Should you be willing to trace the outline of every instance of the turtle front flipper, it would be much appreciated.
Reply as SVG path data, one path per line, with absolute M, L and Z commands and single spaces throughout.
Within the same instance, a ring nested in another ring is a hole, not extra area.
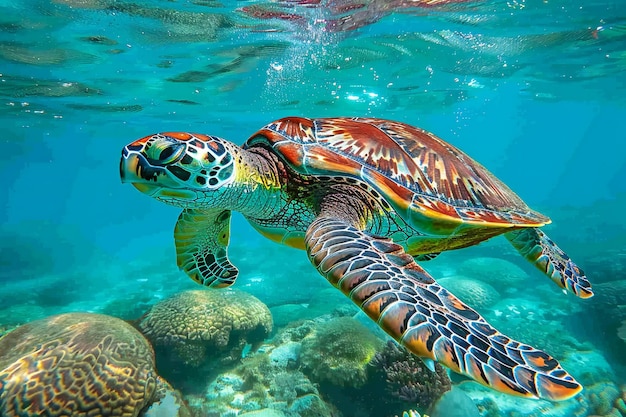
M 174 235 L 177 255 L 177 265 L 183 270 L 195 281 L 205 286 L 221 288 L 233 285 L 238 275 L 238 270 L 229 260 L 227 256 L 227 247 L 229 243 L 231 211 L 227 210 L 201 210 L 185 209 L 180 215 L 176 224 Z
M 491 326 L 476 312 L 442 287 L 405 252 L 402 247 L 389 239 L 373 236 L 358 229 L 345 221 L 321 216 L 311 224 L 306 234 L 305 243 L 310 260 L 320 273 L 345 294 L 396 340 L 418 356 L 434 360 L 485 385 L 510 394 L 554 400 L 565 400 L 577 394 L 583 388 L 560 365 L 556 360 L 544 352 L 506 337 Z
M 561 287 L 581 298 L 587 298 L 593 296 L 591 285 L 584 273 L 569 257 L 565 252 L 558 247 L 544 232 L 536 228 L 525 228 L 512 231 L 505 234 L 505 236 L 518 251 L 522 255 L 544 273 L 553 281 Z

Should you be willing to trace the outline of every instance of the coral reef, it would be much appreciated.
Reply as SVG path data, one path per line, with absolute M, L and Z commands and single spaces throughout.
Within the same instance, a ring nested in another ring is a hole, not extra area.
M 477 279 L 489 284 L 499 291 L 504 292 L 512 287 L 518 287 L 523 286 L 529 275 L 521 268 L 513 263 L 503 259 L 487 257 L 478 257 L 466 260 L 461 264 L 458 270 L 462 275 Z
M 174 389 L 167 381 L 160 377 L 157 377 L 157 389 L 153 403 L 143 410 L 139 417 L 192 417 L 192 412 L 187 403 L 180 392 Z
M 599 416 L 614 416 L 621 417 L 626 414 L 622 414 L 620 407 L 623 403 L 622 395 L 624 394 L 615 384 L 603 382 L 605 383 L 599 383 L 586 387 L 585 395 L 589 403 L 589 414 Z
M 178 293 L 154 305 L 138 322 L 138 327 L 154 345 L 157 355 L 157 362 L 163 375 L 173 382 L 177 382 L 181 378 L 186 379 L 185 370 L 189 368 L 216 367 L 239 360 L 246 344 L 259 344 L 272 331 L 272 318 L 268 308 L 257 298 L 242 291 L 229 289 L 227 290 L 195 290 Z
M 145 313 L 155 302 L 155 298 L 154 294 L 144 291 L 134 293 L 126 293 L 124 298 L 115 298 L 107 301 L 99 310 L 100 313 L 114 316 L 126 320 L 133 320 Z
M 595 245 L 591 248 L 587 248 L 587 254 L 584 266 L 585 271 L 594 272 L 594 281 L 595 285 L 616 280 L 617 278 L 626 276 L 626 260 L 623 254 L 623 244 L 616 242 L 606 245 Z M 608 230 L 605 228 L 597 228 L 595 233 L 602 233 L 602 238 L 606 240 Z M 612 230 L 612 232 L 623 236 L 625 234 L 619 229 Z M 576 221 L 581 222 L 578 218 Z
M 594 349 L 582 349 L 571 351 L 559 361 L 565 369 L 571 369 L 572 376 L 585 387 L 600 383 L 608 382 L 613 383 L 617 382 L 618 378 L 616 377 L 614 364 L 607 360 L 601 351 Z
M 614 403 L 614 407 L 624 416 L 626 417 L 626 384 L 622 384 L 620 387 L 620 394 Z
M 256 410 L 242 413 L 243 414 L 238 414 L 239 417 L 285 417 L 285 414 L 281 411 L 274 409 L 269 408 L 265 408 L 265 409 Z
M 70 313 L 50 317 L 23 325 L 0 338 L 0 414 L 5 417 L 91 415 L 108 409 L 111 416 L 135 417 L 156 399 L 159 381 L 155 369 L 154 353 L 147 340 L 134 328 L 120 319 L 104 315 L 84 313 Z
M 626 301 L 625 297 L 626 291 L 626 280 L 618 280 L 594 285 L 594 290 L 595 294 L 593 302 L 588 306 L 597 316 L 602 318 L 601 323 L 607 327 L 616 328 L 620 326 L 622 322 L 626 320 Z M 610 311 L 612 314 L 605 314 Z
M 300 362 L 304 371 L 316 382 L 344 386 L 358 387 L 364 385 L 367 379 L 367 366 L 383 343 L 380 339 L 372 335 L 367 328 L 354 319 L 347 317 L 339 317 L 317 324 L 312 332 L 303 339 L 300 358 Z
M 277 346 L 269 352 L 269 356 L 271 363 L 280 368 L 287 369 L 296 368 L 300 355 L 301 343 L 293 341 L 289 341 L 285 343 Z
M 0 322 L 1 322 L 8 326 L 17 326 L 31 321 L 43 319 L 49 315 L 46 309 L 24 298 L 26 302 L 22 303 L 2 303 L 0 300 Z M 26 297 L 16 292 L 16 301 L 22 299 L 19 297 Z M 4 286 L 2 292 L 12 292 Z
M 592 302 L 587 307 L 589 310 L 591 323 L 599 330 L 595 333 L 598 337 L 597 343 L 609 351 L 613 351 L 615 356 L 619 358 L 623 356 L 623 341 L 626 340 L 626 280 L 618 280 L 594 285 L 595 295 Z
M 297 321 L 304 320 L 309 320 L 326 315 L 337 317 L 346 316 L 353 316 L 360 311 L 345 295 L 333 288 L 326 288 L 314 293 L 307 303 L 303 304 L 285 304 L 272 307 L 271 310 L 274 320 L 275 326 L 281 328 Z
M 331 415 L 349 417 L 390 417 L 414 406 L 415 392 L 405 392 L 406 378 L 397 378 L 394 385 L 388 382 L 382 366 L 370 366 L 374 357 L 385 349 L 385 343 L 370 332 L 367 327 L 352 318 L 324 315 L 312 320 L 305 320 L 289 324 L 264 345 L 255 355 L 244 359 L 242 365 L 228 372 L 235 376 L 226 378 L 230 388 L 225 387 L 223 380 L 214 391 L 230 395 L 229 402 L 238 397 L 245 399 L 245 403 L 254 403 L 256 407 L 279 409 L 289 416 L 326 416 Z M 438 373 L 432 374 L 416 357 L 402 350 L 401 360 L 416 361 L 415 366 L 425 373 L 418 382 L 413 383 L 413 389 L 417 390 L 417 384 L 443 377 L 449 390 L 450 382 L 442 368 L 438 367 Z M 235 408 L 236 402 L 232 402 L 220 410 L 220 416 Z M 404 400 L 389 395 L 393 390 L 407 395 Z M 393 374 L 396 365 L 389 356 L 388 370 Z M 428 386 L 424 401 L 430 403 L 426 395 L 436 397 Z M 256 397 L 251 393 L 257 391 Z
M 476 279 L 469 278 L 464 276 L 450 276 L 438 280 L 439 284 L 443 287 L 447 289 L 459 298 L 474 308 L 483 311 L 494 305 L 501 297 L 497 290 L 491 285 Z
M 275 329 L 279 329 L 284 327 L 295 321 L 314 318 L 306 305 L 300 304 L 284 304 L 272 307 L 270 309 L 274 322 Z
M 301 371 L 289 366 L 288 362 L 270 360 L 270 354 L 266 352 L 258 352 L 243 359 L 239 365 L 220 375 L 209 385 L 205 397 L 209 401 L 201 404 L 200 411 L 202 415 L 216 416 L 241 415 L 279 415 L 287 417 L 330 417 L 332 409 L 320 397 L 318 390 L 313 384 Z
M 626 375 L 626 356 L 624 352 L 626 340 L 626 279 L 619 279 L 615 280 L 594 285 L 594 296 L 590 303 L 585 303 L 586 311 L 579 316 L 579 328 L 586 338 L 607 355 L 607 359 L 613 363 L 613 368 L 617 374 L 621 374 L 623 381 Z M 602 275 L 604 271 L 593 271 L 598 275 Z M 584 328 L 589 330 L 583 333 Z
M 354 319 L 330 317 L 326 315 L 312 320 L 306 320 L 288 325 L 258 349 L 212 378 L 206 390 L 191 402 L 199 415 L 214 417 L 225 417 L 237 415 L 278 415 L 289 417 L 321 417 L 382 416 L 368 410 L 381 401 L 377 395 L 363 397 L 363 392 L 383 392 L 381 387 L 367 384 L 358 388 L 352 386 L 362 384 L 372 371 L 367 364 L 384 343 L 372 335 Z M 354 401 L 345 393 L 358 395 L 362 397 Z
M 482 417 L 477 407 L 465 392 L 456 387 L 451 387 L 453 388 L 446 392 L 438 399 L 434 403 L 430 408 L 429 413 L 431 417 Z
M 313 333 L 318 323 L 325 321 L 324 318 L 318 318 L 314 320 L 306 320 L 293 322 L 284 327 L 281 331 L 272 338 L 272 343 L 276 346 L 291 342 L 300 342 L 307 336 Z
M 345 316 L 352 316 L 361 310 L 349 299 L 349 298 L 335 288 L 326 288 L 321 290 L 314 292 L 308 303 L 308 309 L 310 312 L 312 318 L 321 316 L 327 314 L 338 317 Z
M 405 411 L 402 413 L 402 417 L 428 417 L 430 416 L 424 415 L 420 415 L 417 411 L 413 410 L 407 410 L 409 411 Z M 396 417 L 398 417 L 397 415 Z
M 573 376 L 579 381 L 583 383 L 584 388 L 582 392 L 574 398 L 556 403 L 544 400 L 525 399 L 506 395 L 487 388 L 472 382 L 464 382 L 458 385 L 473 401 L 477 406 L 482 417 L 620 417 L 626 417 L 626 385 L 621 388 L 605 378 L 611 378 L 608 372 L 610 367 L 598 352 L 592 351 L 582 355 L 587 360 L 574 363 L 569 360 L 562 362 L 569 369 L 578 371 Z M 582 356 L 576 352 L 571 352 L 570 356 Z M 437 417 L 433 412 L 432 417 Z
M 431 371 L 420 359 L 393 341 L 388 341 L 385 347 L 375 355 L 371 362 L 372 370 L 386 381 L 387 403 L 392 404 L 398 404 L 415 407 L 419 410 L 425 411 L 446 392 L 451 389 L 451 382 L 446 372 L 439 364 L 435 364 L 435 372 Z
M 569 352 L 578 351 L 584 351 L 592 349 L 591 344 L 581 342 L 569 333 L 563 330 L 563 323 L 565 319 L 548 319 L 541 314 L 550 310 L 548 305 L 526 302 L 515 299 L 505 299 L 495 305 L 492 311 L 487 312 L 484 317 L 499 328 L 506 329 L 507 336 L 543 350 L 558 358 L 564 358 Z
M 4 335 L 8 333 L 12 330 L 16 328 L 18 326 L 8 326 L 1 324 L 0 325 L 0 338 Z

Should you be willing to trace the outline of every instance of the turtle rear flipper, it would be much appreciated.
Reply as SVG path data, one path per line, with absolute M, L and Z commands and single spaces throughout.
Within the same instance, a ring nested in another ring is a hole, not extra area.
M 183 270 L 195 281 L 205 286 L 221 288 L 230 286 L 234 283 L 238 275 L 238 270 L 229 260 L 227 256 L 227 247 L 229 243 L 231 211 L 227 210 L 199 210 L 185 209 L 180 215 L 175 227 L 175 241 L 177 256 L 177 265 Z
M 532 263 L 558 285 L 563 288 L 581 298 L 588 298 L 593 296 L 591 285 L 584 273 L 569 257 L 565 252 L 558 247 L 545 233 L 536 228 L 524 228 L 505 233 L 505 236 L 509 241 L 517 250 L 521 254 Z
M 466 375 L 480 383 L 509 394 L 554 400 L 563 400 L 575 396 L 582 388 L 552 357 L 541 351 L 508 338 L 489 325 L 479 314 L 443 288 L 398 245 L 387 239 L 370 235 L 342 220 L 330 217 L 320 217 L 311 224 L 307 232 L 305 242 L 310 260 L 320 273 L 345 294 L 397 341 L 401 343 L 416 355 L 437 361 L 456 372 Z

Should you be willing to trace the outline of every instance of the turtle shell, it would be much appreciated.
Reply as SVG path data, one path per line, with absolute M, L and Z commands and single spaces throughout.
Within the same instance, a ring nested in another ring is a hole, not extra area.
M 343 176 L 362 180 L 372 187 L 410 224 L 432 229 L 435 223 L 437 234 L 452 233 L 461 224 L 482 227 L 538 227 L 550 222 L 548 218 L 532 210 L 511 190 L 485 168 L 458 149 L 429 132 L 400 122 L 371 118 L 331 118 L 313 119 L 298 117 L 287 117 L 271 123 L 261 129 L 244 144 L 244 148 L 259 146 L 269 147 L 300 175 L 317 176 Z

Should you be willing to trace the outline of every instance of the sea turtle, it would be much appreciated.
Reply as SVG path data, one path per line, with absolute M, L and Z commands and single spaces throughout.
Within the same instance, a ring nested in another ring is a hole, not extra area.
M 539 228 L 551 220 L 529 208 L 514 192 L 466 154 L 427 131 L 400 122 L 370 118 L 322 118 L 286 117 L 270 123 L 252 135 L 242 147 L 214 136 L 176 132 L 161 133 L 144 137 L 123 148 L 120 169 L 122 179 L 149 196 L 183 209 L 174 230 L 178 266 L 197 282 L 210 287 L 225 287 L 234 283 L 239 270 L 227 258 L 231 211 L 240 211 L 255 229 L 271 240 L 306 250 L 311 262 L 322 275 L 345 294 L 397 341 L 428 362 L 433 360 L 502 392 L 529 397 L 563 400 L 575 395 L 583 388 L 549 354 L 506 337 L 485 321 L 479 314 L 441 286 L 417 263 L 442 251 L 466 247 L 503 233 L 517 250 L 563 288 L 584 299 L 594 294 L 583 272 Z

